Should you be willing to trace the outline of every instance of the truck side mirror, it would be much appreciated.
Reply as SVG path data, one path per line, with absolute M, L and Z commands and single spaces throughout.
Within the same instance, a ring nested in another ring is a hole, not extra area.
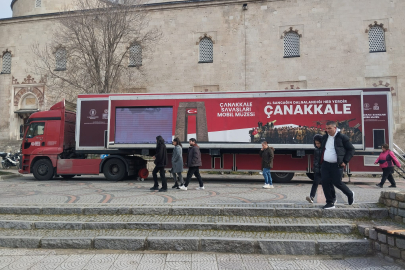
M 20 139 L 22 139 L 24 135 L 24 125 L 20 125 Z

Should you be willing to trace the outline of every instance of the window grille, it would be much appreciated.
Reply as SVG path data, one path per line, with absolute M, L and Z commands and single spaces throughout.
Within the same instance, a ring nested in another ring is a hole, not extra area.
M 386 51 L 385 42 L 385 33 L 383 28 L 379 26 L 371 26 L 370 29 L 368 33 L 369 35 L 369 51 L 372 52 L 384 52 Z
M 12 56 L 10 52 L 6 52 L 3 56 L 2 71 L 3 74 L 10 74 L 11 72 L 11 64 Z
M 212 63 L 213 61 L 213 43 L 211 39 L 206 37 L 202 39 L 201 38 L 199 45 L 199 62 L 202 63 Z
M 37 8 L 41 7 L 41 0 L 35 0 L 35 7 Z
M 60 48 L 56 51 L 55 56 L 55 70 L 58 71 L 62 71 L 66 70 L 67 66 L 67 52 L 65 48 Z
M 292 57 L 299 57 L 300 55 L 300 37 L 298 33 L 294 32 L 290 31 L 292 32 L 287 32 L 284 37 L 284 56 L 285 58 Z
M 140 45 L 138 44 L 134 44 L 130 47 L 129 52 L 129 66 L 131 67 L 142 66 L 142 49 Z

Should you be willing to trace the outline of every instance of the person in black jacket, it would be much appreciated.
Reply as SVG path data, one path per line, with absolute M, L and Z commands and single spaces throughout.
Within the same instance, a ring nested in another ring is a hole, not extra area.
M 190 146 L 188 150 L 187 163 L 186 165 L 190 168 L 189 169 L 187 173 L 187 177 L 185 183 L 185 184 L 180 187 L 181 190 L 186 191 L 192 176 L 195 175 L 197 179 L 199 182 L 199 186 L 197 190 L 205 190 L 201 176 L 199 172 L 199 167 L 202 166 L 201 153 L 198 145 L 195 138 L 191 138 L 189 141 Z
M 342 181 L 343 170 L 354 155 L 355 150 L 348 137 L 340 133 L 335 122 L 331 121 L 326 123 L 326 133 L 322 138 L 322 144 L 321 148 L 323 152 L 323 161 L 321 167 L 321 171 L 322 185 L 327 204 L 322 208 L 327 209 L 335 208 L 333 195 L 331 191 L 335 187 L 341 190 L 348 198 L 348 204 L 351 205 L 354 203 L 354 194 Z
M 318 186 L 321 182 L 321 170 L 322 152 L 323 152 L 321 147 L 322 145 L 322 135 L 318 134 L 314 136 L 314 147 L 315 145 L 314 154 L 314 159 L 313 166 L 314 178 L 312 187 L 310 192 L 310 196 L 307 196 L 306 199 L 308 202 L 313 203 L 314 202 L 314 198 L 316 194 Z M 336 196 L 335 191 L 333 188 L 331 191 L 334 198 L 334 203 L 336 203 Z
M 165 142 L 162 136 L 160 136 L 160 135 L 156 137 L 156 153 L 154 157 L 153 155 L 155 167 L 152 173 L 154 181 L 154 186 L 150 189 L 153 190 L 158 190 L 161 192 L 166 192 L 167 190 L 167 180 L 165 177 L 165 167 L 167 164 L 167 152 Z M 159 190 L 159 187 L 158 181 L 157 178 L 157 172 L 161 173 L 160 174 L 160 177 L 162 181 L 162 188 Z

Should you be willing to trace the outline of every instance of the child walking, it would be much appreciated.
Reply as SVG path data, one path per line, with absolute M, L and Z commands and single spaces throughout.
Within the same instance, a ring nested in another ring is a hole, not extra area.
M 313 184 L 310 192 L 310 196 L 307 196 L 306 199 L 309 203 L 313 203 L 316 192 L 319 185 L 321 181 L 321 172 L 322 152 L 321 145 L 322 139 L 322 135 L 318 134 L 314 136 L 314 148 L 315 146 L 314 153 L 314 160 L 313 164 L 314 178 Z M 336 203 L 336 196 L 334 188 L 332 188 L 332 193 L 334 196 L 334 203 Z

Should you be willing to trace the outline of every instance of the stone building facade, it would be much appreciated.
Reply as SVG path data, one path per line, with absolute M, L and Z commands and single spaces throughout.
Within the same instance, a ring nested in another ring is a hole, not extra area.
M 170 2 L 155 1 L 154 5 L 149 5 L 151 25 L 160 27 L 164 35 L 151 56 L 143 59 L 141 68 L 147 76 L 142 82 L 136 82 L 133 86 L 134 91 L 149 92 L 179 92 L 267 90 L 341 88 L 391 87 L 395 125 L 395 141 L 400 145 L 405 146 L 405 138 L 402 134 L 405 129 L 405 47 L 405 1 L 401 0 L 269 0 L 265 1 L 251 0 L 246 1 L 230 0 L 192 1 Z M 11 72 L 0 75 L 0 138 L 15 141 L 19 139 L 19 127 L 31 111 L 48 109 L 51 105 L 47 97 L 47 90 L 42 80 L 29 72 L 29 65 L 33 58 L 31 46 L 36 43 L 44 44 L 52 35 L 56 13 L 69 0 L 12 0 L 13 17 L 0 20 L 0 67 L 11 56 Z M 201 50 L 208 50 L 209 55 L 201 61 Z M 206 42 L 207 47 L 202 47 L 200 42 Z

